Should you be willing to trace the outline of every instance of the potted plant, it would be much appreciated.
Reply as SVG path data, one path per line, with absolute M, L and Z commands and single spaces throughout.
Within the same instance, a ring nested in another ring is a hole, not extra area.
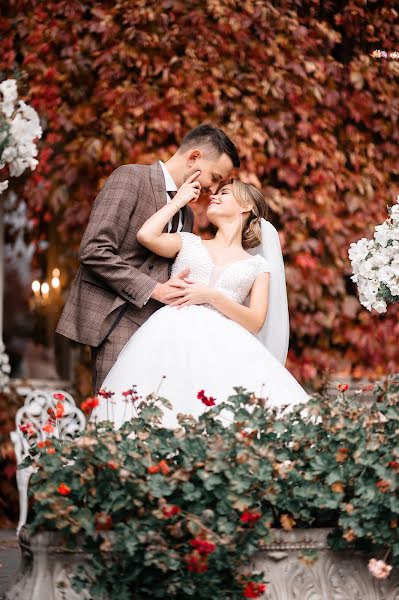
M 81 597 L 130 599 L 169 598 L 229 599 L 266 597 L 279 600 L 304 589 L 300 598 L 324 598 L 322 586 L 340 587 L 328 577 L 344 577 L 330 565 L 346 562 L 352 595 L 339 597 L 399 598 L 396 567 L 399 563 L 399 542 L 397 534 L 399 457 L 397 442 L 399 423 L 399 377 L 393 377 L 373 388 L 373 401 L 364 403 L 362 391 L 349 395 L 346 385 L 341 385 L 335 398 L 320 394 L 289 412 L 267 406 L 267 401 L 240 389 L 225 402 L 217 402 L 200 390 L 198 400 L 210 407 L 198 420 L 182 415 L 179 429 L 166 429 L 161 426 L 162 409 L 169 401 L 159 397 L 139 398 L 134 388 L 124 393 L 128 411 L 133 408 L 137 414 L 117 432 L 109 422 L 90 423 L 79 440 L 61 441 L 49 438 L 41 443 L 34 460 L 38 469 L 32 480 L 33 517 L 30 524 L 31 542 L 40 545 L 42 573 L 29 571 L 7 597 L 18 598 L 18 590 L 25 589 L 24 599 L 37 599 L 28 589 L 40 589 L 40 578 L 54 589 L 63 584 L 63 598 Z M 88 412 L 99 401 L 113 402 L 112 393 L 103 391 L 100 398 L 88 399 L 81 407 Z M 318 575 L 305 577 L 318 568 Z

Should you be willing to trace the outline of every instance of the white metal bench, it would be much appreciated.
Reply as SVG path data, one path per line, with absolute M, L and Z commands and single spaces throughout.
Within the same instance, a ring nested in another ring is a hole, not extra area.
M 16 413 L 16 430 L 9 433 L 15 449 L 17 467 L 29 454 L 30 450 L 36 446 L 39 441 L 44 441 L 51 436 L 60 439 L 71 438 L 85 429 L 86 421 L 83 412 L 77 407 L 73 398 L 69 393 L 62 390 L 37 389 L 28 392 L 23 406 Z M 34 471 L 34 466 L 23 469 L 17 469 L 16 477 L 19 496 L 19 503 L 20 511 L 17 529 L 17 535 L 27 519 L 28 509 L 28 488 L 30 476 Z M 57 428 L 50 436 L 43 429 L 49 419 L 48 408 L 54 408 L 57 402 L 54 398 L 54 394 L 62 394 L 64 398 L 63 402 L 64 410 L 63 416 L 57 420 Z M 28 436 L 21 431 L 20 426 L 28 423 L 32 424 L 32 435 Z

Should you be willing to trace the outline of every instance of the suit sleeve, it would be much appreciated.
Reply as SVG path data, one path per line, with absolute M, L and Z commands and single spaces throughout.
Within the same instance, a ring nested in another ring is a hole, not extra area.
M 128 229 L 131 217 L 138 203 L 140 194 L 140 177 L 132 166 L 125 165 L 116 169 L 110 176 L 95 200 L 90 216 L 88 225 L 82 239 L 78 257 L 81 264 L 90 270 L 110 287 L 119 295 L 140 308 L 150 296 L 158 282 L 140 271 L 121 258 L 119 251 Z

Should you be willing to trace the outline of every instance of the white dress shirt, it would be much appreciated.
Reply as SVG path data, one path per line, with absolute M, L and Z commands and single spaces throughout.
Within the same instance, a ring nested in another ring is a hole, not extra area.
M 164 176 L 165 182 L 165 186 L 167 191 L 177 191 L 177 187 L 172 177 L 166 167 L 164 163 L 160 160 L 159 160 Z M 181 211 L 179 211 L 179 222 L 178 226 L 177 231 L 181 231 L 182 227 Z M 169 221 L 168 226 L 168 232 L 170 232 L 172 227 L 172 221 Z M 167 192 L 166 194 L 167 202 L 171 202 L 171 198 Z

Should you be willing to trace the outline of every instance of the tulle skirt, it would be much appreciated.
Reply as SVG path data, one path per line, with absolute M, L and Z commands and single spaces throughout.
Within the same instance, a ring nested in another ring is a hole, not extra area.
M 166 306 L 155 312 L 128 341 L 105 380 L 102 387 L 115 393 L 111 403 L 102 399 L 92 416 L 98 420 L 110 418 L 117 427 L 132 417 L 132 410 L 121 394 L 136 385 L 138 392 L 143 398 L 159 389 L 159 394 L 173 403 L 173 410 L 165 410 L 164 425 L 171 428 L 177 426 L 176 415 L 182 413 L 198 416 L 207 408 L 197 396 L 200 390 L 222 402 L 234 392 L 234 387 L 244 387 L 249 391 L 268 399 L 266 406 L 294 405 L 307 400 L 309 396 L 289 372 L 250 332 L 212 308 L 197 305 L 180 308 Z

